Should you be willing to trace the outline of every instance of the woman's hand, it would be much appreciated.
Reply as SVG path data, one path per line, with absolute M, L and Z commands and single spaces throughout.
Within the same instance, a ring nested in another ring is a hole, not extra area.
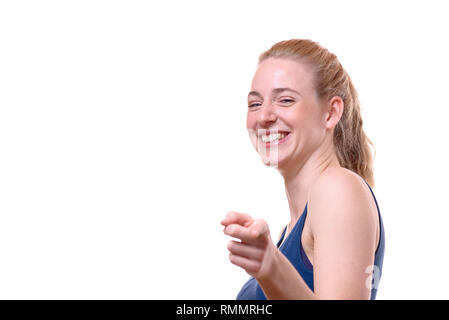
M 224 233 L 232 237 L 240 239 L 241 241 L 231 240 L 228 244 L 228 248 L 230 252 L 229 258 L 232 263 L 243 268 L 250 275 L 257 279 L 263 279 L 269 276 L 276 263 L 277 256 L 279 251 L 273 243 L 270 234 L 268 226 L 265 221 L 260 219 L 256 220 L 252 219 L 248 214 L 233 212 L 229 212 L 221 223 L 224 227 Z

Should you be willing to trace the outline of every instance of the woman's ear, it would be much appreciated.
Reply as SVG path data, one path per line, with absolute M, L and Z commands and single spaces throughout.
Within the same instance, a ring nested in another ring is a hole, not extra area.
M 343 113 L 344 107 L 344 103 L 340 96 L 334 96 L 328 101 L 327 106 L 327 110 L 325 122 L 326 124 L 326 128 L 327 128 L 331 129 L 335 127 L 339 121 Z

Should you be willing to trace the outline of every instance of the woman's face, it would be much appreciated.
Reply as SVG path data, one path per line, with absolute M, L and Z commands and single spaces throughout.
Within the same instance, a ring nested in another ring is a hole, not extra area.
M 325 124 L 325 112 L 321 105 L 314 88 L 311 73 L 306 65 L 288 59 L 268 58 L 259 64 L 253 79 L 248 99 L 247 128 L 252 142 L 265 164 L 279 168 L 306 158 L 322 143 L 326 129 Z

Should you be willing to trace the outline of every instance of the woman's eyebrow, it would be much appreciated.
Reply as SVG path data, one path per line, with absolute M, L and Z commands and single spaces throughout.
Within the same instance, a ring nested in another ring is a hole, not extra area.
M 272 94 L 278 94 L 284 91 L 290 91 L 295 93 L 301 96 L 302 96 L 299 92 L 293 89 L 286 87 L 282 87 L 280 88 L 275 88 L 272 90 Z M 255 91 L 250 91 L 248 95 L 248 97 L 252 95 L 258 96 L 258 97 L 262 98 L 262 96 L 259 92 Z
M 272 90 L 272 93 L 275 94 L 282 93 L 280 92 L 286 91 L 290 91 L 295 93 L 301 96 L 302 96 L 299 92 L 293 89 L 286 87 L 282 87 L 284 88 L 276 88 Z

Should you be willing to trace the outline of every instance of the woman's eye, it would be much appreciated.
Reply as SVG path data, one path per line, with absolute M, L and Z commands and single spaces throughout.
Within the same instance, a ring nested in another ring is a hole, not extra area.
M 291 103 L 295 101 L 291 99 L 281 99 L 280 102 L 285 104 L 285 103 L 289 104 L 287 103 Z

